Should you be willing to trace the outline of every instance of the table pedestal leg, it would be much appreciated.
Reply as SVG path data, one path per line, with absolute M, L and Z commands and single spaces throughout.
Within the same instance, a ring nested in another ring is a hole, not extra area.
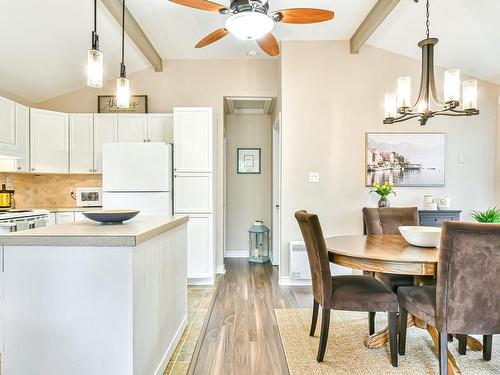
M 369 336 L 365 341 L 365 346 L 370 349 L 376 349 L 382 347 L 385 343 L 389 341 L 389 334 L 388 327 L 387 327 L 382 330 L 374 333 L 374 334 Z M 410 327 L 414 325 L 414 321 L 413 317 L 410 313 L 408 316 L 407 323 L 409 328 Z
M 467 345 L 471 350 L 476 351 L 481 351 L 483 348 L 483 346 L 481 342 L 473 337 L 468 335 L 467 338 Z M 458 340 L 457 336 L 456 335 L 452 335 L 457 339 Z

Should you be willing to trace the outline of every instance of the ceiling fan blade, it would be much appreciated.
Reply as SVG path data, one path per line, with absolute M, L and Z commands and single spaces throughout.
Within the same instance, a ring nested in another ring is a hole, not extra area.
M 212 12 L 219 12 L 222 10 L 227 9 L 226 7 L 220 4 L 212 2 L 208 0 L 169 0 L 172 2 L 185 6 Z
M 201 48 L 206 46 L 217 41 L 225 36 L 230 32 L 224 28 L 221 28 L 217 30 L 208 35 L 197 43 L 194 48 Z
M 334 12 L 327 10 L 322 9 L 306 8 L 294 8 L 288 9 L 281 10 L 274 12 L 272 16 L 275 16 L 277 22 L 287 23 L 294 24 L 302 24 L 315 23 L 327 21 L 333 19 L 334 15 Z
M 271 56 L 275 56 L 279 54 L 279 48 L 278 43 L 272 33 L 267 33 L 265 36 L 260 39 L 256 40 L 261 49 L 266 53 Z

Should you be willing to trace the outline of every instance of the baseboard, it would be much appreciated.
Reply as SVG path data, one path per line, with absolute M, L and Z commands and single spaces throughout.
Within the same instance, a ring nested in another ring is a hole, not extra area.
M 214 285 L 214 277 L 209 277 L 211 278 L 188 278 L 188 280 L 187 284 L 192 286 L 195 285 Z
M 226 258 L 248 258 L 249 253 L 247 252 L 249 251 L 225 251 L 224 256 Z
M 295 279 L 291 278 L 288 276 L 280 276 L 279 281 L 279 285 L 286 286 L 308 286 L 312 285 L 312 281 L 311 280 L 303 279 Z
M 154 373 L 154 375 L 163 375 L 168 363 L 172 356 L 178 344 L 187 325 L 187 314 L 186 314 L 174 337 L 174 338 L 169 346 L 157 368 Z
M 225 274 L 226 270 L 225 271 L 225 266 L 223 263 L 222 265 L 218 265 L 216 268 L 216 274 Z

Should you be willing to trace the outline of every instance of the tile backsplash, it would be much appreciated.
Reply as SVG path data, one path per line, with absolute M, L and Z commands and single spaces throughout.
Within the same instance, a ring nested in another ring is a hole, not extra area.
M 12 187 L 15 192 L 15 198 L 16 208 L 30 207 L 35 206 L 74 206 L 75 202 L 70 193 L 77 187 L 97 187 L 102 186 L 102 175 L 50 174 L 39 175 L 35 174 L 0 173 L 0 184 L 6 184 L 8 176 L 12 181 Z

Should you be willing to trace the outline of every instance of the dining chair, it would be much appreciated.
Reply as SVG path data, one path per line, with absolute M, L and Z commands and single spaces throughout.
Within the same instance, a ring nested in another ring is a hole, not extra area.
M 371 235 L 393 235 L 400 234 L 399 230 L 399 226 L 419 226 L 418 207 L 372 208 L 364 207 L 362 211 L 363 212 L 364 234 Z M 413 286 L 413 277 L 408 275 L 388 274 L 377 272 L 373 275 L 396 294 L 399 286 Z M 369 335 L 375 334 L 375 312 L 369 312 Z
M 371 276 L 355 275 L 331 276 L 328 251 L 319 220 L 317 215 L 302 210 L 296 212 L 295 216 L 297 220 L 305 242 L 312 277 L 313 297 L 313 312 L 310 332 L 310 336 L 314 336 L 320 305 L 322 309 L 321 330 L 317 361 L 322 362 L 324 358 L 328 337 L 330 318 L 330 310 L 367 311 L 381 311 L 388 312 L 391 362 L 392 366 L 397 367 L 397 314 L 398 308 L 396 295 L 385 287 L 382 283 Z
M 421 320 L 435 327 L 438 332 L 438 340 L 439 366 L 441 375 L 447 374 L 447 334 L 483 334 L 483 359 L 491 360 L 492 335 L 500 333 L 500 289 L 496 286 L 500 285 L 500 224 L 491 224 L 445 221 L 442 228 L 438 262 L 437 282 L 436 286 L 411 287 L 399 287 L 397 294 L 400 307 L 399 338 L 399 354 L 405 355 L 407 323 L 407 314 L 411 313 Z

